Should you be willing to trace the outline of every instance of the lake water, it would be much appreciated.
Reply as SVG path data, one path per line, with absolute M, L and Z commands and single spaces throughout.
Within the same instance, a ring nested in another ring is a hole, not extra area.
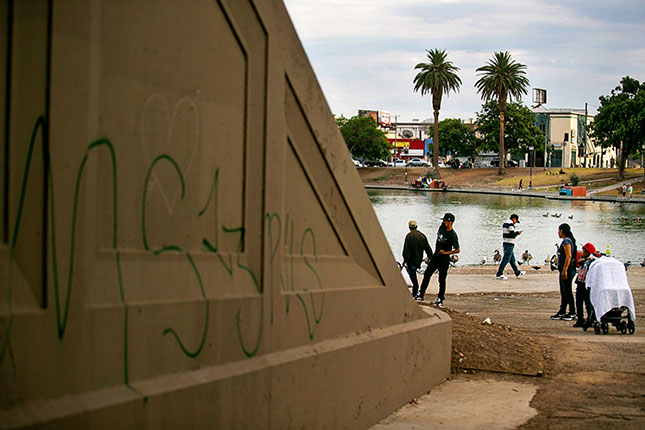
M 635 264 L 642 262 L 645 257 L 644 241 L 645 237 L 645 204 L 558 200 L 531 197 L 456 193 L 418 192 L 387 190 L 368 190 L 368 195 L 394 255 L 397 261 L 402 261 L 402 252 L 404 239 L 409 230 L 407 224 L 410 219 L 418 221 L 419 230 L 426 234 L 434 251 L 436 233 L 445 212 L 452 212 L 456 218 L 454 228 L 458 235 L 461 249 L 459 265 L 478 265 L 485 256 L 490 264 L 495 250 L 502 252 L 502 224 L 512 212 L 520 216 L 519 228 L 524 232 L 516 239 L 515 254 L 517 259 L 521 259 L 521 254 L 528 249 L 533 257 L 532 264 L 544 265 L 544 259 L 556 252 L 555 244 L 561 241 L 558 237 L 558 226 L 565 222 L 570 225 L 579 247 L 588 242 L 592 243 L 603 253 L 609 245 L 613 256 L 623 262 L 630 261 Z M 552 217 L 554 213 L 562 214 L 560 218 Z

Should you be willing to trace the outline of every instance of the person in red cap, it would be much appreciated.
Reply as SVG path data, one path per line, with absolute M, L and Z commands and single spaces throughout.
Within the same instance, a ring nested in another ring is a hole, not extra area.
M 592 313 L 593 309 L 590 299 L 589 291 L 586 287 L 586 275 L 591 264 L 596 258 L 596 250 L 593 244 L 587 242 L 582 248 L 582 253 L 578 263 L 580 268 L 576 280 L 576 308 L 578 311 L 578 318 L 573 327 L 588 327 L 592 322 Z M 587 311 L 587 319 L 584 318 L 584 314 L 583 303 Z

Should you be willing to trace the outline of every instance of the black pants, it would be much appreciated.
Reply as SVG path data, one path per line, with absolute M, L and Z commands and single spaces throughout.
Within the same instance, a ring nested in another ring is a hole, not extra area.
M 449 260 L 448 256 L 440 256 L 434 255 L 427 267 L 424 274 L 420 289 L 420 297 L 424 297 L 426 291 L 433 273 L 438 270 L 439 274 L 439 289 L 438 298 L 445 301 L 446 280 L 449 264 Z
M 411 265 L 410 263 L 406 263 L 406 267 L 408 274 L 410 277 L 412 284 L 412 294 L 415 298 L 416 297 L 419 287 L 418 282 L 417 271 L 418 267 L 416 266 Z
M 575 277 L 575 272 L 569 272 L 566 280 L 562 280 L 562 275 L 560 272 L 559 280 L 561 299 L 561 303 L 559 311 L 560 314 L 565 314 L 568 305 L 570 314 L 575 314 L 575 305 L 574 298 L 572 290 L 572 284 L 574 275 Z
M 583 282 L 576 282 L 576 297 L 575 295 L 576 303 L 576 308 L 578 312 L 578 321 L 584 321 L 584 311 L 583 306 L 586 307 L 587 315 L 587 319 L 591 317 L 593 309 L 590 299 L 589 291 L 586 287 L 586 284 Z

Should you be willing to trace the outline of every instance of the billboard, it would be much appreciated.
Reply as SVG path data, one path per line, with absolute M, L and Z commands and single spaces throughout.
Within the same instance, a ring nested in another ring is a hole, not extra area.
M 547 93 L 545 89 L 533 88 L 533 102 L 538 104 L 539 105 L 546 104 L 547 102 Z
M 389 112 L 381 111 L 379 111 L 379 118 L 378 123 L 383 126 L 387 126 L 389 127 L 391 123 L 391 116 Z

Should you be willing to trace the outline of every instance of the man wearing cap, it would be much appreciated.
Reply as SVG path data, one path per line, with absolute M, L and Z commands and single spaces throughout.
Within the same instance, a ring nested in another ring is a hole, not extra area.
M 409 220 L 409 228 L 410 232 L 407 234 L 404 242 L 403 255 L 403 264 L 406 268 L 410 277 L 412 284 L 412 296 L 416 298 L 419 288 L 417 274 L 417 269 L 419 269 L 422 261 L 424 250 L 428 258 L 432 255 L 432 250 L 425 235 L 417 229 L 417 222 L 414 220 Z
M 514 250 L 515 238 L 523 232 L 516 230 L 515 224 L 520 222 L 518 214 L 512 214 L 509 220 L 505 221 L 502 226 L 503 238 L 503 257 L 498 268 L 496 279 L 503 280 L 509 279 L 502 273 L 509 262 L 517 278 L 518 278 L 526 274 L 518 269 L 516 264 L 516 260 L 514 254 Z
M 572 327 L 580 327 L 584 328 L 589 326 L 592 322 L 592 316 L 593 308 L 590 299 L 589 291 L 586 287 L 586 275 L 591 264 L 596 258 L 596 250 L 594 245 L 590 243 L 586 243 L 582 248 L 581 258 L 578 261 L 579 271 L 575 281 L 576 285 L 576 294 L 575 298 L 576 302 L 576 308 L 578 312 L 578 318 Z M 583 304 L 585 305 L 587 312 L 587 319 L 584 318 L 584 313 Z
M 453 224 L 455 220 L 455 216 L 451 213 L 446 213 L 442 219 L 442 223 L 438 230 L 434 253 L 425 271 L 419 294 L 416 298 L 417 301 L 423 301 L 424 295 L 426 291 L 433 273 L 438 270 L 439 274 L 439 288 L 438 297 L 433 304 L 439 307 L 443 307 L 443 301 L 445 300 L 446 280 L 448 270 L 450 262 L 450 255 L 456 254 L 460 252 L 458 237 L 456 233 L 453 229 Z

